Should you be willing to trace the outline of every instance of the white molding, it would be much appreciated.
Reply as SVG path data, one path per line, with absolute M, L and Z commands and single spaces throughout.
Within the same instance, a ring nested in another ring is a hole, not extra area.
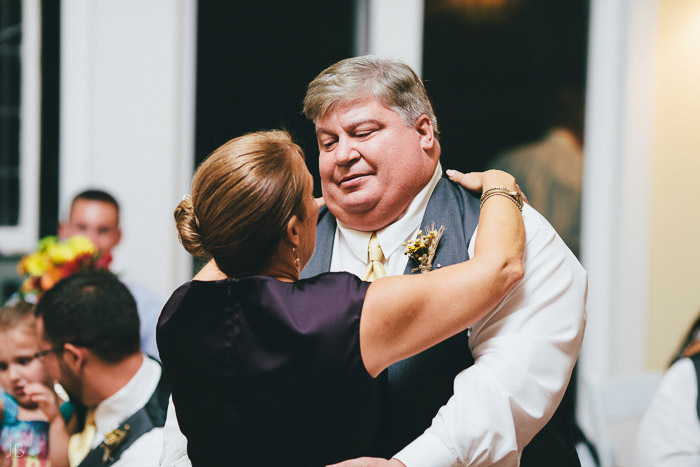
M 650 237 L 651 222 L 649 208 L 651 185 L 652 140 L 654 119 L 653 84 L 655 64 L 656 18 L 657 0 L 592 0 L 591 5 L 584 156 L 584 174 L 582 204 L 582 262 L 589 275 L 587 327 L 579 364 L 579 381 L 600 384 L 614 376 L 640 373 L 644 371 L 647 351 L 647 327 L 649 303 Z M 580 386 L 577 410 L 582 427 L 590 434 L 592 426 L 588 414 L 590 401 L 584 387 Z
M 196 94 L 197 35 L 197 8 L 198 0 L 182 0 L 181 20 L 183 33 L 180 37 L 182 54 L 180 88 L 182 107 L 180 125 L 180 164 L 179 185 L 182 189 L 182 193 L 175 192 L 175 199 L 190 192 L 190 184 L 194 169 L 195 155 Z M 177 241 L 173 255 L 176 259 L 177 268 L 172 273 L 172 281 L 176 284 L 184 283 L 192 278 L 192 258 Z
M 398 59 L 409 65 L 420 77 L 422 72 L 424 5 L 424 0 L 369 0 L 368 53 Z
M 21 78 L 20 123 L 19 153 L 20 165 L 19 222 L 17 226 L 0 227 L 0 253 L 5 254 L 25 253 L 35 248 L 38 239 L 39 221 L 39 193 L 41 137 L 41 6 L 39 0 L 23 0 L 22 5 L 22 40 L 20 48 Z
M 171 213 L 188 188 L 194 162 L 194 143 L 197 0 L 153 0 L 145 3 L 134 0 L 62 0 L 62 19 L 60 161 L 60 207 L 65 210 L 74 194 L 88 187 L 104 188 L 115 196 L 122 206 L 121 226 L 124 235 L 114 254 L 113 270 L 164 298 L 192 274 L 189 256 L 179 244 Z
M 93 129 L 94 119 L 93 105 L 95 98 L 95 57 L 94 44 L 96 40 L 94 26 L 97 3 L 89 0 L 62 0 L 61 5 L 61 33 L 60 91 L 59 186 L 59 205 L 61 210 L 65 210 L 73 196 L 90 184 L 94 173 L 93 161 L 95 157 L 94 133 Z M 62 211 L 59 218 L 63 219 L 68 214 Z
M 589 273 L 588 322 L 580 368 L 591 378 L 603 378 L 622 372 L 643 370 L 646 350 L 646 326 L 648 303 L 647 285 L 649 281 L 649 200 L 654 104 L 652 100 L 654 60 L 655 0 L 628 2 L 621 0 L 594 0 L 591 5 L 584 173 L 582 235 L 582 261 Z

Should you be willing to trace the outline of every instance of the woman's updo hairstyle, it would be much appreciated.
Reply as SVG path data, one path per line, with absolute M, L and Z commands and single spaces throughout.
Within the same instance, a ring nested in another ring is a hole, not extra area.
M 275 252 L 286 231 L 287 225 L 292 216 L 304 217 L 304 198 L 308 181 L 303 152 L 286 131 L 277 130 L 251 133 L 231 140 L 217 149 L 202 163 L 193 176 L 191 197 L 186 197 L 173 212 L 181 243 L 188 252 L 195 256 L 214 259 L 219 269 L 229 277 L 244 277 L 262 272 Z

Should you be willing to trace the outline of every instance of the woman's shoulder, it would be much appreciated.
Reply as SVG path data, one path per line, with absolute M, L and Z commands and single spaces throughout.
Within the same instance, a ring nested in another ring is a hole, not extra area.
M 310 293 L 319 294 L 326 299 L 329 295 L 337 300 L 342 298 L 344 300 L 356 298 L 363 301 L 368 288 L 371 283 L 363 281 L 354 274 L 347 272 L 328 272 L 294 282 L 294 288 L 303 291 L 309 291 Z
M 254 276 L 238 279 L 229 278 L 215 281 L 189 281 L 175 290 L 165 305 L 160 317 L 161 324 L 174 313 L 192 308 L 201 309 L 204 303 L 211 307 L 228 306 L 231 300 L 246 301 L 277 297 L 283 301 L 292 296 L 306 304 L 314 302 L 330 304 L 341 302 L 362 302 L 370 283 L 364 282 L 356 276 L 347 272 L 329 272 L 293 282 L 284 282 L 268 276 Z

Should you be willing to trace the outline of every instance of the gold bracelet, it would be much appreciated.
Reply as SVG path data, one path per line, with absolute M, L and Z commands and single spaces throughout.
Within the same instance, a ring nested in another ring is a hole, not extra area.
M 482 205 L 484 201 L 494 194 L 499 193 L 511 197 L 518 207 L 522 213 L 523 200 L 522 199 L 522 193 L 518 191 L 511 191 L 504 187 L 494 187 L 484 192 L 481 197 Z
M 499 191 L 502 192 L 511 193 L 511 190 L 510 190 L 505 187 L 494 187 L 489 189 L 482 193 L 481 198 L 482 199 L 483 199 L 488 195 L 493 192 Z
M 511 200 L 522 213 L 522 202 L 518 196 L 512 194 L 513 192 L 494 191 L 494 192 L 489 193 L 486 197 L 482 197 L 480 208 L 482 208 L 485 202 L 490 198 L 494 196 L 503 196 Z M 518 195 L 520 194 L 516 192 Z

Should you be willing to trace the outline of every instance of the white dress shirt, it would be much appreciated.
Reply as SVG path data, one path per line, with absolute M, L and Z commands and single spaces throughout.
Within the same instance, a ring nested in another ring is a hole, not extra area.
M 418 231 L 426 226 L 420 225 L 432 192 L 442 176 L 442 170 L 439 163 L 432 177 L 428 183 L 411 202 L 403 215 L 393 223 L 376 232 L 379 243 L 385 258 L 384 267 L 388 276 L 403 274 L 409 259 L 404 253 L 406 247 L 402 244 L 415 238 Z M 346 271 L 352 273 L 361 278 L 369 262 L 368 245 L 372 232 L 357 231 L 346 226 L 338 221 L 333 246 L 330 269 L 331 272 Z
M 684 357 L 672 365 L 664 376 L 654 397 L 641 422 L 637 444 L 636 467 L 700 467 L 700 423 L 697 412 L 698 391 L 695 367 L 690 359 Z
M 164 430 L 162 451 L 159 465 L 162 467 L 193 467 L 187 453 L 187 439 L 180 430 L 172 398 L 170 397 Z
M 135 300 L 140 322 L 140 349 L 149 356 L 159 359 L 159 355 L 156 340 L 156 329 L 158 318 L 162 309 L 166 302 L 163 298 L 155 294 L 137 281 L 120 277 L 120 279 L 128 288 Z
M 523 448 L 549 420 L 563 397 L 582 342 L 586 319 L 585 308 L 587 276 L 580 264 L 548 222 L 528 204 L 522 209 L 526 232 L 525 275 L 516 287 L 495 310 L 472 327 L 469 342 L 476 363 L 458 374 L 454 384 L 455 392 L 446 405 L 442 407 L 426 432 L 395 456 L 408 467 L 477 466 L 517 466 Z M 476 232 L 469 245 L 470 258 L 473 254 Z
M 104 439 L 106 434 L 119 427 L 122 422 L 146 404 L 154 391 L 160 379 L 161 373 L 161 368 L 156 362 L 144 356 L 143 363 L 135 375 L 127 384 L 114 394 L 100 403 L 95 410 L 95 416 L 96 434 L 92 444 L 94 450 Z M 156 466 L 163 443 L 163 428 L 153 428 L 140 437 L 124 451 L 118 461 L 114 463 L 112 467 L 151 467 Z

